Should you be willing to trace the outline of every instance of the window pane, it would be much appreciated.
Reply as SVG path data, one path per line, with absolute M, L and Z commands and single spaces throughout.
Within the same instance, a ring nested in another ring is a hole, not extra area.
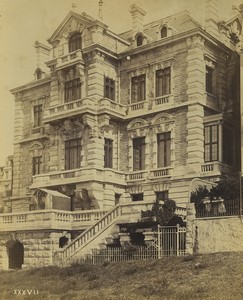
M 141 138 L 139 138 L 133 139 L 133 169 L 134 171 L 141 170 L 145 169 L 145 138 L 143 137 Z
M 69 102 L 80 99 L 81 97 L 81 86 L 80 79 L 78 78 L 71 81 L 65 82 L 64 92 L 65 102 Z
M 141 75 L 139 76 L 133 77 L 131 83 L 131 98 L 132 96 L 131 102 L 134 103 L 141 101 L 144 101 L 146 98 L 146 90 L 145 75 Z
M 80 139 L 76 139 L 74 140 L 66 141 L 65 144 L 65 169 L 71 169 L 80 168 L 80 164 L 81 158 L 80 160 L 81 150 L 81 143 Z
M 171 161 L 171 143 L 170 132 L 165 133 L 159 134 L 157 136 L 157 165 L 159 168 L 164 167 L 170 166 Z
M 113 162 L 113 141 L 110 139 L 105 139 L 104 150 L 104 167 L 107 168 L 112 168 Z
M 205 132 L 204 151 L 204 156 L 205 162 L 216 161 L 218 160 L 218 125 L 213 125 L 209 126 L 206 126 L 204 132 Z
M 156 97 L 157 97 L 170 94 L 171 92 L 171 86 L 170 88 L 171 82 L 171 72 L 170 68 L 164 68 L 166 69 L 157 70 L 156 73 Z

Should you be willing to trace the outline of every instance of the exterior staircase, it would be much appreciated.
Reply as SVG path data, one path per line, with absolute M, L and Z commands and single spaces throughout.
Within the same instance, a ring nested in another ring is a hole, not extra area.
M 122 206 L 118 204 L 118 205 L 108 212 L 99 220 L 93 225 L 82 233 L 68 245 L 65 248 L 61 249 L 54 254 L 54 264 L 65 266 L 69 265 L 73 262 L 78 260 L 79 258 L 91 253 L 92 249 L 99 248 L 99 244 L 109 236 L 110 236 L 115 232 L 119 232 L 117 227 L 116 222 L 118 218 L 122 213 Z
M 67 266 L 85 256 L 92 254 L 93 249 L 105 249 L 107 245 L 111 244 L 116 243 L 119 238 L 118 234 L 119 230 L 118 224 L 130 222 L 134 222 L 138 221 L 142 209 L 148 209 L 153 204 L 151 203 L 143 205 L 123 205 L 119 204 L 114 207 L 103 216 L 93 225 L 87 229 L 83 232 L 69 244 L 64 248 L 60 249 L 54 253 L 53 264 L 61 266 Z M 177 207 L 176 213 L 179 215 L 185 215 L 186 209 Z

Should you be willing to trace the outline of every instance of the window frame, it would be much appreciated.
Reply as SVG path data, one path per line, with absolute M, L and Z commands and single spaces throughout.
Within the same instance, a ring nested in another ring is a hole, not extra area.
M 167 67 L 162 69 L 156 70 L 155 79 L 156 83 L 155 84 L 155 93 L 156 97 L 159 97 L 171 94 L 171 67 Z
M 145 170 L 145 168 L 146 144 L 145 137 L 136 137 L 138 138 L 133 138 L 132 142 L 133 156 L 133 171 L 140 171 Z M 137 162 L 138 160 L 138 164 Z
M 165 168 L 171 166 L 171 132 L 164 132 L 162 133 L 158 133 L 157 136 L 157 168 Z M 160 148 L 162 147 L 163 149 Z M 161 153 L 162 151 L 162 155 Z
M 219 161 L 219 125 L 217 124 L 212 124 L 210 125 L 205 125 L 204 128 L 204 162 L 206 163 L 208 162 Z M 214 139 L 213 132 L 213 128 L 215 127 L 216 129 L 216 142 Z M 216 151 L 214 150 L 214 146 L 216 146 Z M 209 131 L 207 134 L 207 129 L 209 129 Z M 215 156 L 216 153 L 216 158 Z
M 33 177 L 35 175 L 41 174 L 42 169 L 42 165 L 43 161 L 42 160 L 42 156 L 40 155 L 38 156 L 36 156 L 32 157 L 32 173 Z
M 163 190 L 165 191 L 159 191 L 155 192 L 156 198 L 156 202 L 159 203 L 161 201 L 165 201 L 169 199 L 169 191 L 167 190 Z M 159 197 L 159 195 L 162 195 L 162 197 Z
M 111 139 L 105 138 L 104 141 L 104 168 L 113 168 L 113 140 Z
M 64 85 L 64 102 L 67 103 L 75 101 L 81 99 L 81 83 L 80 78 L 76 78 L 65 82 Z
M 64 144 L 65 152 L 65 157 L 64 161 L 65 165 L 65 170 L 69 170 L 76 169 L 80 168 L 81 160 L 81 148 L 82 150 L 81 143 L 81 139 L 79 138 L 75 138 L 77 139 L 72 139 L 65 141 L 65 146 Z M 71 144 L 75 142 L 76 144 L 73 145 Z
M 131 103 L 136 103 L 141 102 L 146 100 L 146 74 L 142 74 L 137 76 L 131 77 Z
M 33 116 L 34 122 L 33 121 L 34 125 L 33 123 L 34 126 L 32 127 L 38 127 L 42 126 L 43 110 L 43 105 L 41 104 L 37 104 L 39 105 L 34 105 L 33 108 Z
M 160 30 L 160 38 L 162 39 L 168 36 L 168 30 L 167 26 L 162 26 Z
M 115 101 L 115 80 L 111 78 L 107 77 L 109 76 L 104 76 L 104 98 L 107 98 L 111 100 Z
M 139 201 L 143 201 L 144 199 L 144 193 L 133 193 L 135 194 L 131 194 L 131 198 L 133 199 L 130 199 L 134 202 Z
M 69 49 L 69 53 L 73 52 L 80 49 L 81 51 L 82 47 L 82 40 L 81 33 L 79 32 L 75 32 L 71 34 L 69 38 L 68 45 Z
M 144 37 L 141 33 L 137 35 L 136 40 L 137 47 L 142 46 L 143 45 L 143 41 Z
M 212 68 L 206 65 L 205 76 L 205 88 L 206 92 L 212 95 L 214 94 L 214 74 L 215 70 Z

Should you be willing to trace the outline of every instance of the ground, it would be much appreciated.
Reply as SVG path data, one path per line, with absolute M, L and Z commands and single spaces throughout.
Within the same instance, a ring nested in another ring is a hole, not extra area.
M 204 255 L 165 258 L 158 260 L 143 261 L 120 263 L 105 263 L 101 265 L 92 266 L 76 264 L 68 268 L 47 267 L 38 269 L 20 270 L 0 271 L 0 300 L 5 299 L 9 300 L 16 299 L 49 299 L 53 300 L 57 299 L 64 300 L 74 299 L 81 300 L 109 300 L 113 299 L 126 300 L 148 299 L 171 300 L 205 300 L 209 299 L 220 300 L 243 300 L 243 253 L 236 252 L 234 253 L 220 253 Z M 31 293 L 28 297 L 28 292 Z

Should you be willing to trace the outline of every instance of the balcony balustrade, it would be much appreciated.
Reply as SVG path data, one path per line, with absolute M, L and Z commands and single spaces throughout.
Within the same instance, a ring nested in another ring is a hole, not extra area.
M 99 105 L 98 112 L 99 114 L 104 113 L 108 113 L 114 116 L 120 117 L 124 118 L 126 115 L 127 108 L 126 106 L 109 99 L 105 98 L 104 98 L 99 101 Z
M 83 168 L 71 170 L 67 170 L 50 172 L 46 174 L 39 174 L 32 177 L 33 182 L 30 188 L 36 188 L 45 187 L 64 184 L 68 184 L 77 182 L 88 181 L 95 181 L 93 180 L 104 182 L 108 182 L 125 184 L 125 175 L 121 172 L 111 169 L 105 169 L 89 168 L 85 167 L 87 168 Z
M 53 106 L 50 107 L 44 110 L 43 123 L 47 123 L 51 122 L 68 117 L 89 112 L 95 114 L 102 114 L 107 113 L 113 117 L 123 119 L 127 116 L 131 116 L 135 117 L 141 115 L 141 110 L 143 113 L 150 112 L 157 112 L 166 109 L 170 108 L 173 104 L 173 95 L 166 95 L 139 102 L 133 103 L 127 106 L 114 101 L 107 98 L 103 98 L 97 101 L 91 98 L 85 98 Z
M 76 51 L 63 55 L 57 58 L 56 70 L 64 66 L 75 63 L 78 61 L 83 61 L 82 51 L 80 50 L 76 50 Z
M 14 213 L 0 214 L 0 231 L 29 230 L 50 229 L 73 230 L 78 230 L 85 229 L 93 224 L 105 215 L 108 211 L 100 210 L 76 211 L 47 210 L 38 210 L 34 211 L 22 212 Z
M 150 101 L 145 100 L 147 101 L 144 101 L 133 103 L 128 106 L 128 114 L 132 114 L 134 112 L 144 110 L 148 110 L 149 102 Z
M 65 103 L 48 108 L 44 110 L 43 123 L 47 123 L 53 121 L 67 117 L 73 116 L 78 114 L 82 114 L 87 112 L 91 112 L 95 113 L 97 110 L 97 106 L 98 106 L 96 101 L 90 98 L 83 98 L 85 99 L 81 99 L 70 102 Z
M 171 167 L 164 167 L 166 168 L 155 169 L 150 171 L 149 177 L 151 178 L 155 178 L 166 177 L 172 176 L 172 174 L 173 168 Z
M 236 173 L 236 169 L 233 168 L 233 167 L 221 162 L 215 161 L 216 162 L 212 162 L 204 163 L 201 167 L 201 173 L 203 173 L 203 175 L 219 175 L 221 174 L 233 172 Z
M 129 181 L 145 180 L 146 179 L 148 175 L 148 171 L 144 171 L 144 170 L 142 171 L 135 171 L 131 173 L 126 175 L 126 180 Z
M 173 100 L 173 95 L 165 95 L 163 96 L 157 97 L 152 99 L 151 102 L 152 100 L 152 105 L 153 109 L 155 107 L 163 106 L 167 104 L 172 104 Z

